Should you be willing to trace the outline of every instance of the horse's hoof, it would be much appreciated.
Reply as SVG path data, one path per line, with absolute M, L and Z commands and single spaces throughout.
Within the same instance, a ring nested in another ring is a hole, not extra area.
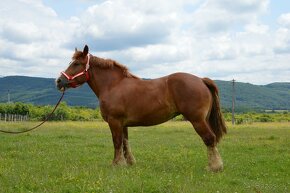
M 127 165 L 127 161 L 126 163 L 125 159 L 121 159 L 119 160 L 113 160 L 112 165 L 113 166 L 126 166 Z
M 218 172 L 222 172 L 223 170 L 223 165 L 219 165 L 221 166 L 207 166 L 206 169 L 207 171 L 217 173 Z
M 136 162 L 136 161 L 134 157 L 130 157 L 126 159 L 127 164 L 131 166 L 137 163 Z

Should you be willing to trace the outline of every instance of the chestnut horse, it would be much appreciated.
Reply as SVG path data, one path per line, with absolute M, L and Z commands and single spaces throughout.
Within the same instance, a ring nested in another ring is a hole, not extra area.
M 208 153 L 208 169 L 212 171 L 219 171 L 223 169 L 223 163 L 217 148 L 217 144 L 221 138 L 226 132 L 226 127 L 221 113 L 218 94 L 218 89 L 214 82 L 208 78 L 200 78 L 188 73 L 176 73 L 156 79 L 148 80 L 141 79 L 130 73 L 126 67 L 113 60 L 105 59 L 90 55 L 87 44 L 81 52 L 76 49 L 69 66 L 56 81 L 57 87 L 61 91 L 71 87 L 76 87 L 86 82 L 90 87 L 99 99 L 100 108 L 103 119 L 107 122 L 110 128 L 114 145 L 114 154 L 113 165 L 126 164 L 131 165 L 135 163 L 135 159 L 131 151 L 128 141 L 128 127 L 133 126 L 147 126 L 159 124 L 167 121 L 180 114 L 182 114 L 193 126 L 207 147 Z

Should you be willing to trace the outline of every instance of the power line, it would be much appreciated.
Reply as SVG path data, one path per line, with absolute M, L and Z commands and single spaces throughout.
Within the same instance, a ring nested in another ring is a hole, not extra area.
M 236 124 L 235 123 L 235 94 L 236 96 L 235 89 L 235 81 L 237 81 L 233 79 L 232 82 L 232 125 Z
M 10 100 L 10 90 L 8 88 L 7 101 L 8 103 L 12 102 Z

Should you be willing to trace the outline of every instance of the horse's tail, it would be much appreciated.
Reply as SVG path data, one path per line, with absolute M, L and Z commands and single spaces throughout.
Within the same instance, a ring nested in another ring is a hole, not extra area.
M 211 79 L 207 78 L 202 78 L 203 81 L 209 89 L 211 93 L 213 98 L 211 112 L 210 110 L 209 123 L 212 130 L 215 133 L 217 144 L 223 135 L 227 133 L 227 130 L 222 113 L 221 112 L 220 104 L 219 99 L 218 89 L 215 83 Z

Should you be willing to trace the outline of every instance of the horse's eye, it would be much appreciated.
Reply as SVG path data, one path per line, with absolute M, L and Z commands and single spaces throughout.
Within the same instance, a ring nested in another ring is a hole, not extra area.
M 75 66 L 79 66 L 81 64 L 77 62 L 76 62 L 72 64 Z

